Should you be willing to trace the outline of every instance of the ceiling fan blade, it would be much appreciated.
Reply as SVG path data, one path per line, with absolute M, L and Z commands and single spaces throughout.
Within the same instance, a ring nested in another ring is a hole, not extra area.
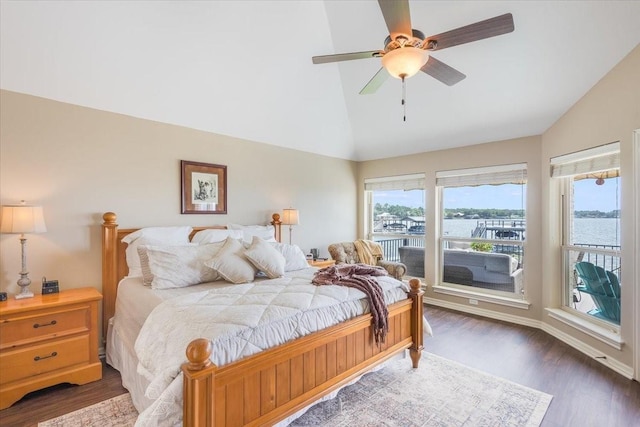
M 412 31 L 409 5 L 408 0 L 378 0 L 379 5 L 390 35 L 393 41 L 399 33 L 409 37 L 412 36 Z
M 482 21 L 432 36 L 426 38 L 425 43 L 428 50 L 434 51 L 443 49 L 458 45 L 488 38 L 508 33 L 514 31 L 514 24 L 511 12 L 499 16 Z
M 378 89 L 388 78 L 389 74 L 384 68 L 380 68 L 380 69 L 363 88 L 358 94 L 364 95 L 369 94 L 374 94 Z
M 449 86 L 453 86 L 465 78 L 467 77 L 462 73 L 429 55 L 427 63 L 420 70 Z
M 371 51 L 356 52 L 340 54 L 326 55 L 316 56 L 312 57 L 312 61 L 314 64 L 318 64 L 336 62 L 343 61 L 360 59 L 371 58 L 375 57 L 380 52 L 377 50 Z

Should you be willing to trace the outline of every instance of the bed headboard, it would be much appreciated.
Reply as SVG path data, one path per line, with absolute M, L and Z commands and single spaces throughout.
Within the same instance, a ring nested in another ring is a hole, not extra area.
M 135 228 L 118 229 L 116 213 L 108 212 L 103 215 L 102 232 L 102 283 L 103 305 L 103 339 L 106 340 L 106 333 L 109 319 L 114 316 L 118 283 L 128 274 L 128 269 L 125 256 L 127 244 L 121 241 L 125 236 L 139 229 Z M 279 213 L 273 213 L 271 223 L 275 229 L 275 239 L 281 243 L 281 223 Z M 191 233 L 190 239 L 199 231 L 207 229 L 226 229 L 227 227 L 223 225 L 212 225 L 214 226 L 194 227 Z

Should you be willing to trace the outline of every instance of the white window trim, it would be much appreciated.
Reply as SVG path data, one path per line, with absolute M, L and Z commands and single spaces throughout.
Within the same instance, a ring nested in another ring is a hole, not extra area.
M 621 350 L 624 343 L 620 335 L 619 331 L 614 330 L 606 326 L 602 326 L 594 323 L 594 319 L 587 319 L 576 315 L 564 309 L 545 308 L 545 309 L 550 317 L 557 320 L 582 332 L 618 350 Z
M 631 249 L 632 253 L 631 259 L 638 259 L 640 256 L 640 227 L 638 224 L 640 221 L 640 183 L 640 144 L 640 129 L 636 129 L 633 133 L 633 144 L 632 149 L 634 161 L 631 176 L 632 178 L 631 183 L 634 187 L 633 191 L 635 203 L 634 207 L 635 211 L 631 217 L 634 221 L 635 225 L 635 241 Z M 633 312 L 631 317 L 633 324 L 631 334 L 630 336 L 635 336 L 635 344 L 632 350 L 635 355 L 634 360 L 634 378 L 640 382 L 640 266 L 634 263 L 630 267 L 633 272 L 626 277 L 635 278 L 636 287 L 631 287 L 631 293 L 635 292 L 635 299 L 632 298 L 632 302 Z
M 573 177 L 585 173 L 611 169 L 620 167 L 620 142 L 615 142 L 581 151 L 555 157 L 550 159 L 550 174 L 552 178 L 562 179 L 561 209 L 562 233 L 561 249 L 562 259 L 562 278 L 561 282 L 562 306 L 558 309 L 546 308 L 551 317 L 601 341 L 619 350 L 623 342 L 620 336 L 620 326 L 596 318 L 580 312 L 573 308 L 567 298 L 568 292 L 566 292 L 570 272 L 568 264 L 567 254 L 571 251 L 582 251 L 604 255 L 621 256 L 621 250 L 591 248 L 567 244 L 567 238 L 571 234 L 572 212 L 573 203 L 571 191 Z
M 451 236 L 443 236 L 442 231 L 444 226 L 443 203 L 443 189 L 449 187 L 476 185 L 484 185 L 498 183 L 507 183 L 511 181 L 526 184 L 527 178 L 527 163 L 522 163 L 502 165 L 474 168 L 442 171 L 436 171 L 436 187 L 438 196 L 439 228 L 438 232 L 439 240 L 438 246 L 439 258 L 437 262 L 437 285 L 433 286 L 434 292 L 462 297 L 473 297 L 469 299 L 524 309 L 529 309 L 530 303 L 525 299 L 526 291 L 526 278 L 523 287 L 523 295 L 518 297 L 516 293 L 503 293 L 509 296 L 496 295 L 497 291 L 487 290 L 482 291 L 462 289 L 457 285 L 442 281 L 443 273 L 443 258 L 444 242 L 451 241 L 490 243 L 499 245 L 504 244 L 525 247 L 525 241 L 467 238 Z M 480 181 L 473 178 L 477 176 L 483 176 Z M 526 217 L 526 202 L 523 208 Z
M 524 299 L 520 299 L 492 294 L 487 292 L 480 292 L 472 290 L 462 289 L 454 286 L 434 285 L 431 289 L 436 293 L 466 298 L 473 300 L 479 301 L 522 309 L 528 310 L 530 307 L 530 302 Z
M 425 191 L 425 173 L 416 173 L 412 174 L 400 175 L 386 177 L 364 178 L 364 222 L 365 228 L 364 233 L 367 239 L 374 240 L 374 234 L 373 213 L 375 209 L 374 205 L 373 194 L 374 191 L 393 191 L 404 190 L 406 191 L 419 190 Z M 396 237 L 392 234 L 385 234 L 386 237 Z M 406 236 L 405 233 L 397 236 L 402 237 Z M 426 206 L 422 208 L 426 210 Z

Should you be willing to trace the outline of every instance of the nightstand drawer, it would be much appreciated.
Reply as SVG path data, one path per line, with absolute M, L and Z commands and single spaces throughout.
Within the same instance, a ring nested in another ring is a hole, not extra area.
M 47 339 L 88 331 L 90 326 L 90 308 L 87 306 L 81 306 L 71 309 L 50 311 L 33 315 L 26 315 L 4 318 L 0 323 L 0 349 L 7 349 Z
M 8 351 L 0 354 L 0 365 L 2 365 L 2 375 L 0 379 L 0 384 L 4 384 L 78 364 L 89 362 L 90 356 L 89 352 L 90 344 L 89 334 L 55 341 L 46 344 L 31 346 L 27 348 L 13 351 Z

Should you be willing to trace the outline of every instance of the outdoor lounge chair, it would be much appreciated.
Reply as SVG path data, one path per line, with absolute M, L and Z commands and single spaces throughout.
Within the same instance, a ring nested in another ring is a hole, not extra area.
M 589 312 L 589 314 L 620 324 L 620 285 L 616 275 L 613 273 L 595 265 L 589 262 L 576 262 L 575 268 L 582 283 L 577 286 L 578 291 L 590 294 L 597 308 Z

